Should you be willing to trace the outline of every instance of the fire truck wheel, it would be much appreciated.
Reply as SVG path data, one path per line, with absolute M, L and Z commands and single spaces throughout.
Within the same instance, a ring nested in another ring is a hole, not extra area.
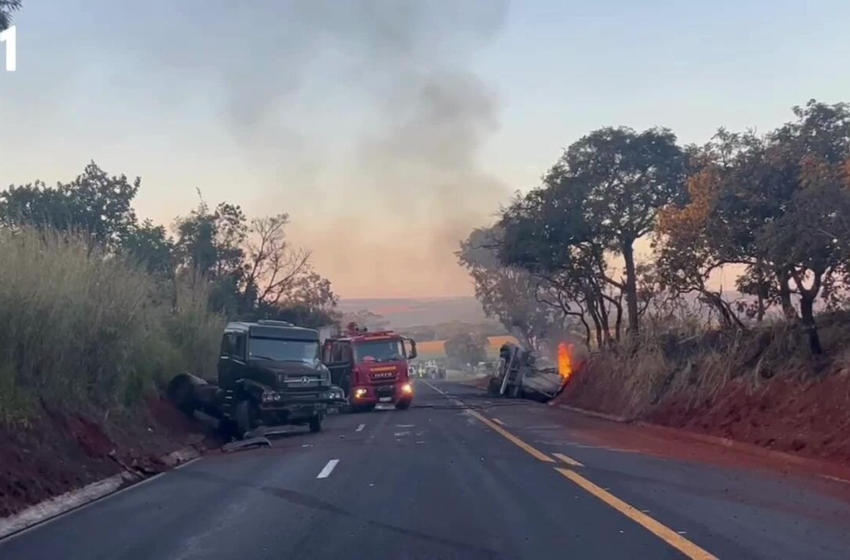
M 409 408 L 411 404 L 411 400 L 402 400 L 404 401 L 400 401 L 395 404 L 395 408 L 399 410 L 405 410 Z

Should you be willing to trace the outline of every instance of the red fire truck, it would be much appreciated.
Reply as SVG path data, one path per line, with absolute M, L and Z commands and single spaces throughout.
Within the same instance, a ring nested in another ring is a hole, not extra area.
M 413 401 L 413 389 L 407 361 L 416 357 L 416 344 L 412 339 L 404 337 L 393 331 L 368 332 L 351 326 L 348 331 L 339 336 L 327 338 L 323 344 L 322 360 L 331 372 L 332 382 L 342 388 L 347 398 L 349 410 L 353 412 L 368 411 L 383 403 L 394 405 L 398 409 L 407 409 Z

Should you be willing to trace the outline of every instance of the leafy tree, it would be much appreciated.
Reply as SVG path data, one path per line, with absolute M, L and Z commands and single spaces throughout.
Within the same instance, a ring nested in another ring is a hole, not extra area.
M 21 0 L 0 0 L 0 31 L 6 30 L 12 24 L 12 13 L 20 9 L 22 4 Z
M 526 271 L 515 267 L 504 267 L 498 258 L 498 248 L 500 241 L 500 232 L 495 228 L 480 228 L 473 231 L 467 239 L 462 242 L 460 250 L 456 252 L 459 262 L 468 269 L 473 280 L 476 295 L 487 317 L 496 317 L 509 332 L 518 332 L 530 348 L 537 347 L 537 341 L 544 337 L 555 319 L 553 311 L 559 308 L 535 297 L 541 281 Z
M 817 354 L 822 352 L 814 316 L 814 301 L 823 294 L 823 288 L 846 268 L 850 235 L 846 221 L 850 213 L 850 197 L 847 164 L 850 160 L 850 106 L 844 104 L 828 105 L 811 100 L 806 106 L 793 108 L 797 121 L 788 123 L 768 137 L 770 175 L 781 187 L 772 207 L 773 215 L 757 232 L 758 258 L 774 264 L 775 269 L 787 272 L 794 290 L 799 296 L 801 320 L 807 331 L 812 351 Z
M 129 255 L 141 263 L 153 275 L 162 278 L 170 278 L 174 271 L 174 241 L 168 236 L 165 226 L 156 225 L 148 219 L 139 224 L 135 225 L 129 229 L 126 239 L 122 242 L 122 249 Z
M 289 244 L 284 233 L 289 217 L 285 214 L 255 219 L 249 223 L 240 207 L 222 202 L 211 212 L 204 202 L 186 217 L 176 219 L 176 256 L 183 272 L 208 279 L 212 283 L 211 302 L 212 307 L 233 317 L 255 318 L 259 317 L 283 319 L 285 310 L 290 317 L 312 317 L 311 321 L 334 321 L 337 299 L 328 280 L 315 273 L 309 262 L 310 253 Z
M 83 173 L 68 184 L 57 183 L 56 187 L 49 187 L 40 181 L 22 186 L 11 186 L 0 195 L 0 223 L 13 227 L 28 225 L 66 232 L 75 232 L 89 234 L 93 241 L 108 248 L 117 248 L 128 236 L 137 222 L 132 203 L 142 182 L 138 177 L 131 183 L 125 175 L 110 176 L 92 161 L 86 167 Z
M 518 197 L 504 210 L 498 225 L 504 232 L 499 249 L 500 259 L 505 266 L 518 266 L 528 271 L 541 280 L 537 294 L 538 299 L 561 310 L 565 316 L 577 317 L 585 328 L 588 340 L 590 328 L 588 321 L 593 322 L 597 344 L 601 346 L 619 337 L 622 314 L 622 294 L 626 283 L 612 276 L 606 255 L 606 241 L 597 223 L 590 222 L 585 207 L 588 191 L 584 182 L 563 172 L 562 166 L 558 163 L 544 178 L 544 186 L 533 190 L 523 197 Z
M 706 164 L 687 180 L 689 203 L 683 206 L 669 205 L 659 212 L 656 230 L 655 246 L 657 253 L 655 269 L 661 289 L 679 295 L 695 292 L 718 313 L 723 326 L 743 328 L 742 324 L 720 291 L 709 287 L 710 276 L 730 262 L 729 252 L 721 249 L 723 243 L 731 243 L 725 236 L 726 228 L 718 231 L 717 224 L 711 223 L 720 186 L 720 176 L 717 168 Z M 704 155 L 704 161 L 710 161 L 710 156 Z
M 459 365 L 474 364 L 486 360 L 487 356 L 487 348 L 488 342 L 485 337 L 468 333 L 460 333 L 453 336 L 446 340 L 444 344 L 445 353 L 448 359 Z
M 762 316 L 767 305 L 777 301 L 789 319 L 798 317 L 793 308 L 792 294 L 799 297 L 799 317 L 807 332 L 812 353 L 821 353 L 822 349 L 815 322 L 814 305 L 817 298 L 837 293 L 830 288 L 847 269 L 849 232 L 846 216 L 850 215 L 847 163 L 850 158 L 850 111 L 845 104 L 828 105 L 811 100 L 806 106 L 794 108 L 795 120 L 764 136 L 757 136 L 753 133 L 731 134 L 722 129 L 704 152 L 705 158 L 701 169 L 690 178 L 691 201 L 680 210 L 671 209 L 666 212 L 660 231 L 667 235 L 667 250 L 661 252 L 665 271 L 689 277 L 691 285 L 699 287 L 700 277 L 713 267 L 729 263 L 746 265 L 748 272 L 737 282 L 740 290 L 757 296 L 759 303 L 753 314 Z
M 667 129 L 650 129 L 640 133 L 626 127 L 598 129 L 570 146 L 558 164 L 552 169 L 547 183 L 561 185 L 561 190 L 573 189 L 585 197 L 582 206 L 584 223 L 591 224 L 598 243 L 622 256 L 625 266 L 623 286 L 626 301 L 629 330 L 636 333 L 639 328 L 638 276 L 633 244 L 653 230 L 658 209 L 684 197 L 685 153 L 677 144 L 675 135 Z

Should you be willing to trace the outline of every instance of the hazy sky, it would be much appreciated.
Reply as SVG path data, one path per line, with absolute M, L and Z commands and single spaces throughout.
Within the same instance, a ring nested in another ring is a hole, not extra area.
M 850 1 L 720 0 L 705 2 L 678 0 L 521 0 L 302 0 L 148 0 L 26 0 L 18 15 L 18 70 L 0 75 L 0 184 L 70 180 L 92 159 L 111 173 L 142 177 L 138 214 L 166 223 L 197 205 L 197 188 L 209 204 L 224 200 L 242 205 L 249 215 L 290 212 L 292 240 L 314 250 L 314 263 L 344 297 L 387 297 L 470 294 L 472 289 L 452 254 L 459 238 L 487 220 L 515 189 L 528 190 L 567 145 L 593 128 L 609 125 L 670 126 L 684 142 L 705 141 L 718 126 L 771 128 L 791 117 L 789 107 L 814 97 L 827 102 L 850 101 L 850 75 L 845 68 L 850 52 Z

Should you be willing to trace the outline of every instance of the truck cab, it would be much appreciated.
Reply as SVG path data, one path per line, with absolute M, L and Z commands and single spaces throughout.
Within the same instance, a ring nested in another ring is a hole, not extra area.
M 262 320 L 255 323 L 239 322 L 228 323 L 223 334 L 218 369 L 218 384 L 223 392 L 222 412 L 225 419 L 243 434 L 261 425 L 272 426 L 291 424 L 308 424 L 311 431 L 317 432 L 321 430 L 328 403 L 333 402 L 334 396 L 330 372 L 320 360 L 320 341 L 318 330 L 299 327 L 287 322 Z
M 414 359 L 417 355 L 415 342 L 392 331 L 385 331 L 370 333 L 358 331 L 341 336 L 327 339 L 323 344 L 322 360 L 331 372 L 332 382 L 344 391 L 351 412 L 368 411 L 374 409 L 376 405 L 383 403 L 394 405 L 398 409 L 407 409 L 413 401 L 413 388 L 410 376 L 408 360 Z

